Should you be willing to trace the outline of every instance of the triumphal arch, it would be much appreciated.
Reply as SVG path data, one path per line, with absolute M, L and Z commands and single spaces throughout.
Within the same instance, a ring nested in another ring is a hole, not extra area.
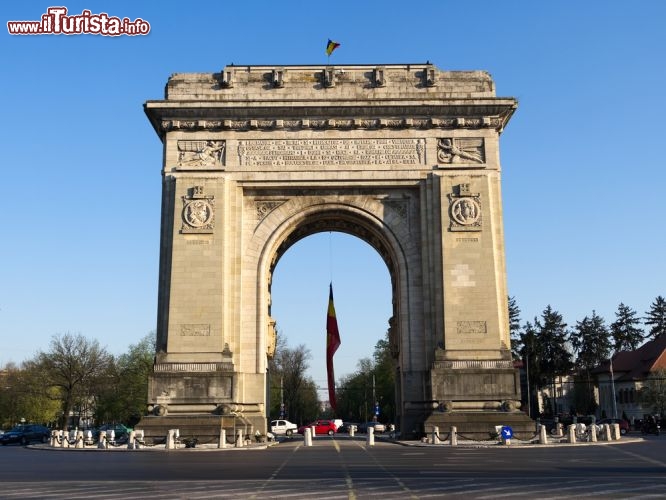
M 290 66 L 227 66 L 219 73 L 175 74 L 168 79 L 164 99 L 145 102 L 145 112 L 163 144 L 163 185 L 156 359 L 150 381 L 148 408 L 152 414 L 141 421 L 144 428 L 190 428 L 202 435 L 204 426 L 244 426 L 266 431 L 267 360 L 275 348 L 275 319 L 271 315 L 271 275 L 280 257 L 295 241 L 321 231 L 341 231 L 357 236 L 374 247 L 390 271 L 393 294 L 393 315 L 389 319 L 391 348 L 396 364 L 399 425 L 404 434 L 426 430 L 427 426 L 455 424 L 463 430 L 510 422 L 510 414 L 518 414 L 519 382 L 511 360 L 501 202 L 499 136 L 517 107 L 516 99 L 496 97 L 494 81 L 484 71 L 443 71 L 427 63 L 391 65 Z

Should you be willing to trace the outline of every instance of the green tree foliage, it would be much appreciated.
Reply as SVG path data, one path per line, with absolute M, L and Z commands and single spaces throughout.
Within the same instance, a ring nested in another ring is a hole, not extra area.
M 364 358 L 359 361 L 357 371 L 341 380 L 336 391 L 336 397 L 338 405 L 338 416 L 344 420 L 354 422 L 359 422 L 371 420 L 374 414 L 375 403 L 379 403 L 380 411 L 379 420 L 385 422 L 395 422 L 396 412 L 396 365 L 390 350 L 389 334 L 387 332 L 385 337 L 377 342 L 372 359 Z
M 509 327 L 510 333 L 512 354 L 514 359 L 521 359 L 521 351 L 522 349 L 520 325 L 520 314 L 521 312 L 517 304 L 515 297 L 508 297 L 508 305 Z
M 59 413 L 60 405 L 55 396 L 57 391 L 50 388 L 43 383 L 43 377 L 39 372 L 39 367 L 35 365 L 34 361 L 25 361 L 20 368 L 13 364 L 7 365 L 2 373 L 0 393 L 0 428 L 12 427 L 22 421 L 47 425 L 53 424 Z
M 651 339 L 655 339 L 660 336 L 666 334 L 666 301 L 663 296 L 658 296 L 651 305 L 649 310 L 646 314 L 644 321 L 645 325 L 650 327 L 647 337 Z
M 567 325 L 563 320 L 562 316 L 549 305 L 543 312 L 540 320 L 535 320 L 535 326 L 541 351 L 540 369 L 542 377 L 554 386 L 552 394 L 555 394 L 555 385 L 556 377 L 564 375 L 569 373 L 573 367 L 572 354 L 569 350 L 567 341 L 569 336 L 567 329 Z
M 597 406 L 594 394 L 594 384 L 590 371 L 610 356 L 611 342 L 609 336 L 609 332 L 604 320 L 593 311 L 591 317 L 586 316 L 582 321 L 577 322 L 574 331 L 570 333 L 570 342 L 576 354 L 575 366 L 578 372 L 575 378 L 574 391 L 575 408 L 578 412 L 586 414 L 594 413 Z
M 575 366 L 580 373 L 588 374 L 594 368 L 600 364 L 609 357 L 611 348 L 608 329 L 603 318 L 598 316 L 594 310 L 591 317 L 586 316 L 582 321 L 577 322 L 573 332 L 569 336 L 570 342 L 576 354 Z
M 651 373 L 640 392 L 640 399 L 644 408 L 651 408 L 653 412 L 657 413 L 663 416 L 666 416 L 666 370 L 662 369 Z
M 51 340 L 49 352 L 39 352 L 36 362 L 39 366 L 39 371 L 44 374 L 49 386 L 57 388 L 62 403 L 61 408 L 62 412 L 59 427 L 66 427 L 68 415 L 77 407 L 84 407 L 95 396 L 101 380 L 103 380 L 112 361 L 112 357 L 102 348 L 96 340 L 91 341 L 79 334 L 73 335 L 68 333 L 63 335 L 55 336 Z
M 287 346 L 287 339 L 278 334 L 275 354 L 269 362 L 269 369 L 271 389 L 271 418 L 278 418 L 281 400 L 283 398 L 286 413 L 284 417 L 295 423 L 300 424 L 307 424 L 319 416 L 320 404 L 317 393 L 317 387 L 314 381 L 303 374 L 308 370 L 311 353 L 303 344 L 292 349 Z M 282 398 L 279 396 L 282 391 Z
M 538 333 L 534 325 L 539 321 L 535 318 L 534 323 L 527 322 L 520 336 L 520 349 L 519 353 L 520 357 L 523 361 L 526 372 L 528 389 L 528 394 L 523 395 L 524 400 L 528 400 L 528 405 L 530 409 L 529 415 L 538 415 L 538 407 L 536 398 L 534 398 L 535 390 L 539 390 L 545 386 L 547 382 L 541 367 L 542 353 L 542 346 L 538 340 Z
M 644 336 L 643 330 L 639 326 L 640 320 L 637 316 L 637 312 L 624 304 L 620 303 L 615 314 L 616 319 L 611 325 L 611 335 L 613 339 L 613 348 L 615 352 L 635 350 L 640 346 L 643 340 Z
M 373 360 L 369 358 L 362 358 L 358 363 L 357 371 L 340 381 L 339 387 L 336 391 L 336 397 L 338 404 L 338 415 L 344 420 L 354 422 L 358 422 L 371 420 L 373 413 L 373 375 L 375 375 L 375 364 Z
M 396 382 L 395 378 L 396 366 L 394 359 L 391 354 L 388 331 L 385 338 L 378 341 L 373 354 L 374 361 L 375 389 L 375 398 L 380 408 L 380 412 L 379 421 L 394 422 L 396 415 Z
M 155 333 L 150 333 L 137 344 L 130 345 L 127 353 L 121 355 L 109 365 L 105 378 L 99 388 L 99 395 L 96 406 L 95 415 L 97 423 L 123 423 L 133 427 L 145 412 L 148 392 L 148 379 L 152 369 L 155 350 Z

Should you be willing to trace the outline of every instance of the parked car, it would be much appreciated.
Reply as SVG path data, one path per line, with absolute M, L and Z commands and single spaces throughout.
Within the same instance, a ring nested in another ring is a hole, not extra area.
M 277 436 L 284 435 L 291 437 L 293 433 L 298 431 L 298 426 L 287 420 L 280 419 L 271 421 L 270 426 L 270 432 Z
M 620 432 L 621 435 L 626 435 L 630 428 L 629 422 L 623 419 L 617 418 L 605 418 L 596 422 L 597 426 L 601 426 L 605 424 L 615 424 L 615 423 L 619 424 Z
M 358 430 L 358 429 L 361 424 L 352 422 L 343 422 L 342 426 L 339 426 L 336 431 L 338 433 L 349 433 L 350 431 L 351 426 L 355 426 L 355 431 Z
M 114 438 L 116 442 L 123 442 L 129 440 L 129 434 L 133 429 L 126 426 L 122 424 L 106 424 L 99 427 L 93 431 L 93 439 L 97 441 L 101 432 L 107 432 L 113 430 L 114 432 Z
M 372 428 L 374 429 L 374 433 L 381 433 L 385 432 L 386 428 L 386 427 L 383 423 L 377 422 L 367 422 L 366 427 L 366 431 L 367 433 L 367 429 Z
M 304 434 L 306 428 L 315 427 L 315 434 L 327 434 L 330 436 L 334 435 L 337 430 L 337 428 L 334 423 L 330 420 L 318 420 L 306 426 L 302 426 L 298 428 L 298 434 Z
M 5 445 L 12 443 L 19 443 L 22 445 L 26 445 L 32 442 L 38 442 L 45 443 L 49 441 L 51 433 L 49 429 L 41 425 L 31 424 L 25 424 L 17 426 L 1 435 L 0 436 L 0 444 Z

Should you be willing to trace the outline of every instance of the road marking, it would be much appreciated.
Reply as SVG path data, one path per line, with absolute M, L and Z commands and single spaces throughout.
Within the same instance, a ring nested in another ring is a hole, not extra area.
M 636 458 L 646 461 L 646 462 L 666 468 L 666 463 L 661 461 L 649 458 L 642 455 L 624 450 L 619 447 L 613 447 L 614 450 L 630 456 Z
M 289 461 L 293 456 L 300 448 L 303 445 L 299 443 L 298 445 L 294 447 L 291 454 L 287 456 L 283 462 L 271 475 L 258 489 L 250 498 L 253 499 L 257 498 L 258 494 L 262 493 L 265 488 L 269 485 L 269 483 L 275 479 L 283 468 L 286 466 Z

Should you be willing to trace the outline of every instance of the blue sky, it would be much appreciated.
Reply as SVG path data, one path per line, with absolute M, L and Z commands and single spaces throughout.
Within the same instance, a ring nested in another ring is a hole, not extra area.
M 52 335 L 70 332 L 97 339 L 116 355 L 155 329 L 159 241 L 161 144 L 141 109 L 146 100 L 162 98 L 168 75 L 177 72 L 217 72 L 226 64 L 326 64 L 325 44 L 329 36 L 342 44 L 330 59 L 337 64 L 412 63 L 431 61 L 443 70 L 488 70 L 495 80 L 498 96 L 518 98 L 519 107 L 500 140 L 509 293 L 516 297 L 525 322 L 551 304 L 571 326 L 594 310 L 611 323 L 621 301 L 643 314 L 657 295 L 666 295 L 666 200 L 666 161 L 663 156 L 666 76 L 666 1 L 565 0 L 556 2 L 423 0 L 412 4 L 398 1 L 272 2 L 65 2 L 70 14 L 85 10 L 150 22 L 151 30 L 148 36 L 110 37 L 87 35 L 10 36 L 5 29 L 0 38 L 3 66 L 0 94 L 2 110 L 0 207 L 5 226 L 0 242 L 0 364 L 19 362 L 48 347 Z M 273 286 L 273 313 L 292 346 L 304 344 L 312 351 L 311 376 L 325 386 L 324 335 L 328 282 L 333 278 L 342 345 L 335 358 L 338 377 L 356 370 L 357 359 L 369 356 L 386 330 L 391 301 L 388 272 L 376 252 L 360 240 L 336 233 L 314 236 L 296 244 L 277 265 Z M 24 1 L 0 5 L 1 20 L 39 20 L 51 3 Z

